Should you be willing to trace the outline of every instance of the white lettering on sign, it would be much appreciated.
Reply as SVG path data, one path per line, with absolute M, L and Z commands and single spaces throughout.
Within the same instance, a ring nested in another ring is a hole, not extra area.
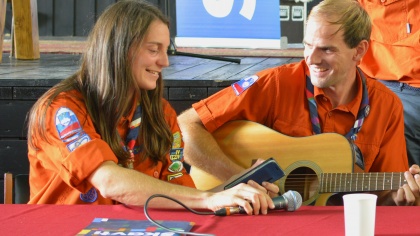
M 202 0 L 203 2 L 204 7 L 208 13 L 214 17 L 221 18 L 228 16 L 231 12 L 233 7 L 234 1 L 235 0 Z M 242 7 L 239 13 L 246 18 L 246 19 L 251 20 L 255 11 L 256 5 L 256 0 L 244 0 L 243 3 Z

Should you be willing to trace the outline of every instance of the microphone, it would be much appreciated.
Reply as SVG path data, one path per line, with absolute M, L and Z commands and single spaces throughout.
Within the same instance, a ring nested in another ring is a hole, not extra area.
M 281 196 L 276 197 L 272 199 L 275 205 L 275 210 L 284 209 L 287 211 L 294 211 L 300 208 L 300 207 L 302 203 L 302 198 L 300 194 L 296 191 L 289 190 L 284 194 Z M 234 214 L 247 214 L 242 206 L 237 206 L 239 207 L 228 207 L 222 208 L 216 211 L 215 210 L 215 215 L 220 216 L 226 216 Z

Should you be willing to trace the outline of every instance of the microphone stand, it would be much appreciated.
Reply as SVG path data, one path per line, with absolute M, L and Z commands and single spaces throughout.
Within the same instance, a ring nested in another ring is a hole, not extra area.
M 176 46 L 174 42 L 171 37 L 170 42 L 170 46 L 166 52 L 170 55 L 174 55 L 187 56 L 200 58 L 207 59 L 218 60 L 222 61 L 233 62 L 239 64 L 240 64 L 241 60 L 241 59 L 228 58 L 222 57 L 218 57 L 214 56 L 197 54 L 177 51 Z M 164 0 L 164 12 L 167 17 L 170 18 L 170 1 L 172 0 Z M 176 5 L 176 0 L 175 3 Z

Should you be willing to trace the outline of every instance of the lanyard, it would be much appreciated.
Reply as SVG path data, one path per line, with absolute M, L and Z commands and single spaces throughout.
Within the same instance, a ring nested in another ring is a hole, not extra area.
M 357 118 L 353 126 L 350 130 L 345 136 L 346 138 L 350 140 L 352 145 L 356 152 L 356 158 L 357 156 L 356 163 L 364 170 L 364 164 L 363 157 L 358 147 L 354 143 L 354 141 L 357 137 L 357 133 L 360 131 L 365 118 L 368 116 L 370 109 L 368 94 L 366 84 L 366 79 L 358 67 L 357 70 L 361 78 L 363 90 L 362 93 L 362 99 L 360 107 L 357 116 Z M 310 80 L 310 78 L 307 74 L 306 79 L 306 96 L 307 96 L 310 113 L 310 117 L 314 133 L 320 135 L 321 131 L 320 125 L 316 102 L 314 98 L 314 87 Z
M 134 154 L 136 154 L 135 150 L 135 146 L 136 142 L 139 132 L 140 127 L 142 110 L 140 104 L 138 104 L 138 105 L 133 116 L 133 118 L 131 122 L 130 123 L 130 129 L 127 136 L 125 145 L 123 142 L 124 149 L 125 148 L 130 154 L 130 158 L 127 162 L 127 167 L 131 169 L 133 169 L 134 158 Z

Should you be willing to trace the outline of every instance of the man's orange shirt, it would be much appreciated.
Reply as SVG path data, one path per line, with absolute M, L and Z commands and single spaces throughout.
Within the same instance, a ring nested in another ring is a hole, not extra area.
M 360 67 L 368 76 L 382 80 L 397 80 L 408 84 L 411 86 L 420 88 L 420 4 L 419 0 L 358 0 L 368 13 L 372 21 L 372 31 L 370 45 L 368 50 L 361 62 Z
M 307 66 L 303 60 L 301 62 L 264 70 L 243 80 L 240 85 L 237 83 L 193 105 L 208 131 L 212 132 L 227 122 L 233 120 L 249 120 L 262 124 L 288 136 L 301 137 L 313 135 L 307 98 L 305 94 Z M 363 154 L 366 172 L 402 172 L 408 169 L 407 155 L 405 149 L 403 114 L 403 108 L 402 104 L 396 95 L 379 82 L 368 77 L 366 82 L 370 104 L 370 112 L 364 122 L 355 142 Z M 360 76 L 358 79 L 358 95 L 348 104 L 333 108 L 330 102 L 321 89 L 314 90 L 322 132 L 333 132 L 346 135 L 354 125 L 362 98 L 362 89 Z M 280 149 L 282 144 L 274 144 Z M 337 163 L 341 158 L 337 156 Z
M 109 146 L 96 131 L 92 121 L 88 114 L 82 98 L 78 92 L 71 91 L 59 95 L 48 108 L 45 122 L 46 126 L 46 132 L 50 142 L 42 141 L 37 135 L 32 137 L 38 149 L 34 150 L 29 145 L 30 177 L 30 188 L 31 194 L 29 203 L 48 204 L 115 204 L 116 202 L 111 199 L 104 198 L 87 180 L 92 172 L 105 161 L 113 161 L 118 164 L 118 160 Z M 176 113 L 166 100 L 164 100 L 164 114 L 173 134 L 173 143 L 171 151 L 167 155 L 167 164 L 160 162 L 155 166 L 148 158 L 143 163 L 134 162 L 134 169 L 153 177 L 173 183 L 191 187 L 195 187 L 192 179 L 183 166 L 183 144 L 180 130 L 178 126 Z M 133 116 L 136 105 L 134 105 L 130 115 L 121 119 L 118 128 L 118 132 L 125 141 L 129 128 L 129 124 Z M 140 153 L 136 155 L 138 160 Z M 78 131 L 78 135 L 73 134 Z

